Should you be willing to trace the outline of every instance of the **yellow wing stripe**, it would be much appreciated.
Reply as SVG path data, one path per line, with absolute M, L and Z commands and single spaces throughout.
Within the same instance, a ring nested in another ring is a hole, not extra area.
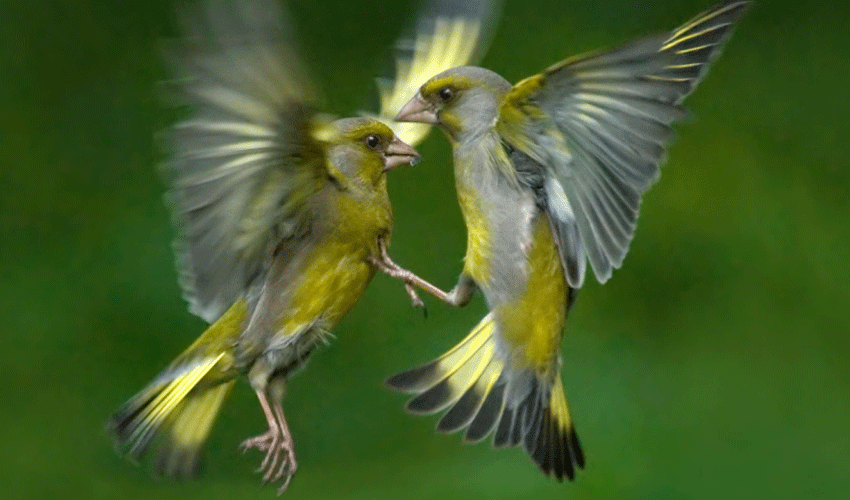
M 702 63 L 685 63 L 683 64 L 667 65 L 666 68 L 673 69 L 684 69 L 696 67 L 699 67 L 703 65 Z
M 708 33 L 725 28 L 727 26 L 732 23 L 727 23 L 725 24 L 721 24 L 715 25 L 700 31 L 694 32 L 682 37 L 672 39 L 667 42 L 661 47 L 660 51 L 665 51 L 670 49 L 681 43 L 691 39 L 693 39 Z M 676 52 L 679 53 L 687 53 L 685 52 Z
M 172 382 L 167 387 L 148 408 L 150 409 L 150 413 L 149 418 L 159 421 L 165 418 L 170 411 L 177 405 L 211 368 L 212 364 L 206 364 L 195 368 L 185 375 L 178 378 Z M 161 398 L 167 395 L 167 397 L 164 401 L 158 402 Z
M 717 44 L 705 44 L 707 45 L 703 45 L 682 50 L 675 52 L 678 54 L 685 54 L 698 51 L 703 50 L 707 48 L 713 47 Z
M 239 136 L 248 137 L 277 139 L 277 134 L 275 130 L 264 125 L 259 125 L 241 121 L 216 121 L 204 119 L 192 119 L 177 124 L 173 127 L 178 130 L 183 129 L 189 129 L 219 133 L 228 133 Z
M 477 40 L 481 28 L 479 23 L 471 23 L 467 20 L 438 18 L 435 22 L 434 34 L 420 34 L 415 41 L 415 57 L 409 61 L 401 61 L 394 88 L 383 93 L 383 112 L 392 116 L 399 111 L 414 93 L 430 78 L 446 69 L 469 62 L 475 43 L 467 43 L 471 40 Z
M 185 376 L 178 379 L 170 384 L 161 392 L 157 396 L 141 413 L 137 419 L 142 422 L 134 431 L 130 437 L 129 441 L 141 443 L 143 441 L 141 438 L 146 435 L 162 422 L 165 416 L 166 412 L 170 412 L 176 405 L 173 401 L 175 392 L 179 393 L 180 388 L 187 383 L 194 372 L 191 372 Z M 196 384 L 199 378 L 192 383 Z M 188 388 L 184 393 L 188 393 Z
M 738 2 L 734 3 L 731 3 L 716 10 L 712 10 L 699 15 L 689 22 L 680 27 L 671 37 L 670 40 L 678 38 L 700 24 L 708 21 L 711 19 L 740 6 L 741 5 L 748 2 Z

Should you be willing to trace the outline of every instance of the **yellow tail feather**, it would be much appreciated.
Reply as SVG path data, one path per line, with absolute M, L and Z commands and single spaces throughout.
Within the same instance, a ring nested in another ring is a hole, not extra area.
M 194 343 L 151 383 L 132 398 L 111 417 L 109 427 L 119 451 L 135 461 L 139 461 L 149 448 L 154 438 L 159 435 L 160 453 L 158 471 L 168 476 L 188 476 L 195 473 L 199 451 L 209 435 L 214 420 L 237 374 L 233 366 L 232 342 L 239 333 L 247 310 L 243 301 L 238 301 Z
M 210 433 L 216 417 L 234 381 L 230 381 L 206 390 L 197 395 L 190 394 L 183 402 L 181 406 L 173 411 L 170 419 L 166 422 L 167 428 L 163 429 L 163 437 L 155 470 L 161 475 L 167 477 L 191 477 L 196 475 L 200 452 Z
M 437 431 L 450 432 L 466 429 L 464 439 L 468 442 L 478 442 L 493 432 L 494 447 L 516 446 L 522 444 L 529 455 L 545 474 L 550 474 L 561 480 L 565 477 L 573 479 L 576 469 L 584 467 L 584 458 L 570 418 L 566 401 L 560 380 L 540 375 L 529 368 L 517 368 L 507 363 L 492 315 L 488 314 L 465 339 L 446 353 L 428 364 L 393 376 L 386 382 L 391 388 L 416 394 L 407 404 L 408 411 L 421 414 L 431 414 L 446 410 L 437 425 Z
M 206 384 L 201 388 L 197 388 L 198 384 L 212 371 L 224 356 L 222 352 L 218 356 L 198 360 L 166 370 L 158 379 L 135 396 L 112 416 L 110 427 L 119 449 L 132 459 L 139 460 L 145 453 L 155 435 L 160 434 L 164 436 L 163 451 L 168 448 L 184 448 L 182 441 L 186 441 L 195 432 L 205 438 L 208 433 L 203 427 L 194 429 L 187 428 L 192 422 L 210 426 L 215 414 L 204 415 L 208 421 L 198 419 L 197 411 L 204 406 L 209 406 L 216 412 L 220 406 L 220 401 L 215 407 L 211 406 L 222 398 L 232 384 L 232 381 L 212 386 Z M 193 447 L 198 447 L 200 443 L 186 442 Z

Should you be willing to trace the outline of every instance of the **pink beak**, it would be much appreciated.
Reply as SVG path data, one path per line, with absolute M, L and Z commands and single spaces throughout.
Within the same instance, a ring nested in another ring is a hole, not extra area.
M 431 124 L 438 124 L 438 118 L 436 113 L 428 102 L 422 98 L 421 93 L 417 93 L 400 111 L 395 118 L 396 121 L 403 122 L 415 122 Z
M 385 150 L 384 161 L 384 171 L 388 171 L 405 164 L 414 165 L 422 158 L 414 148 L 395 137 Z

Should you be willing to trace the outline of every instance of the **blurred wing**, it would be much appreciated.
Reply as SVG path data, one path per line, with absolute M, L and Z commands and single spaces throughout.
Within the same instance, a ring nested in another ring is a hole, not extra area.
M 310 138 L 312 92 L 304 69 L 289 40 L 289 34 L 277 2 L 264 0 L 208 1 L 184 18 L 184 36 L 171 56 L 176 78 L 170 85 L 180 103 L 188 106 L 189 116 L 165 132 L 170 155 L 163 169 L 170 188 L 167 196 L 178 233 L 175 245 L 180 282 L 191 311 L 211 323 L 264 274 L 276 244 L 302 226 L 305 202 L 322 176 L 321 150 Z
M 454 67 L 477 63 L 486 51 L 492 35 L 500 4 L 499 0 L 429 0 L 418 18 L 415 37 L 401 39 L 396 46 L 395 74 L 393 79 L 377 79 L 380 101 L 380 120 L 390 125 L 401 140 L 413 146 L 425 139 L 432 125 L 417 123 L 399 123 L 394 121 L 394 117 L 427 80 L 437 74 Z
M 567 60 L 517 84 L 509 93 L 502 108 L 497 129 L 509 145 L 532 158 L 538 166 L 537 172 L 517 172 L 523 181 L 535 188 L 552 219 L 570 285 L 578 288 L 584 280 L 586 254 L 598 280 L 604 283 L 622 263 L 633 235 L 642 195 L 657 178 L 666 147 L 672 138 L 671 124 L 687 115 L 679 105 L 700 81 L 730 35 L 734 22 L 744 13 L 749 1 L 731 1 L 714 7 L 672 32 L 649 37 L 608 52 L 590 54 Z

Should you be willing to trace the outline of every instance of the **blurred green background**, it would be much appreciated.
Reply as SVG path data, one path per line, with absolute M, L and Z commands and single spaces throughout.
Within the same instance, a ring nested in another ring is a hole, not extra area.
M 285 405 L 302 465 L 286 499 L 559 498 L 583 499 L 850 498 L 850 409 L 848 249 L 850 245 L 849 62 L 848 3 L 763 0 L 744 19 L 724 54 L 687 105 L 696 118 L 681 126 L 660 182 L 646 196 L 636 237 L 625 265 L 605 287 L 588 282 L 571 317 L 563 345 L 563 377 L 589 465 L 576 484 L 560 484 L 541 476 L 522 451 L 462 445 L 458 436 L 433 435 L 434 418 L 413 418 L 402 411 L 405 398 L 381 387 L 385 376 L 432 358 L 458 341 L 485 312 L 480 298 L 459 312 L 430 301 L 429 319 L 411 309 L 400 285 L 381 275 L 336 332 L 338 336 L 292 383 Z M 3 1 L 0 7 L 0 316 L 3 320 L 0 355 L 0 489 L 2 498 L 157 498 L 206 499 L 275 498 L 253 473 L 260 454 L 239 455 L 237 442 L 264 429 L 260 409 L 245 383 L 235 392 L 214 431 L 200 480 L 183 484 L 160 481 L 117 457 L 103 429 L 106 417 L 203 331 L 204 323 L 187 312 L 176 283 L 170 246 L 171 228 L 155 166 L 161 158 L 152 136 L 174 115 L 160 105 L 156 84 L 166 76 L 158 58 L 161 39 L 172 33 L 172 2 Z M 710 0 L 635 2 L 628 0 L 509 0 L 485 64 L 515 82 L 567 56 L 676 26 L 706 7 Z M 350 115 L 369 103 L 371 76 L 387 67 L 388 49 L 413 11 L 414 2 L 329 0 L 290 3 L 309 62 L 335 113 Z M 454 193 L 448 144 L 435 133 L 421 147 L 425 162 L 393 173 L 390 189 L 396 212 L 395 258 L 445 288 L 454 284 L 466 240 Z

